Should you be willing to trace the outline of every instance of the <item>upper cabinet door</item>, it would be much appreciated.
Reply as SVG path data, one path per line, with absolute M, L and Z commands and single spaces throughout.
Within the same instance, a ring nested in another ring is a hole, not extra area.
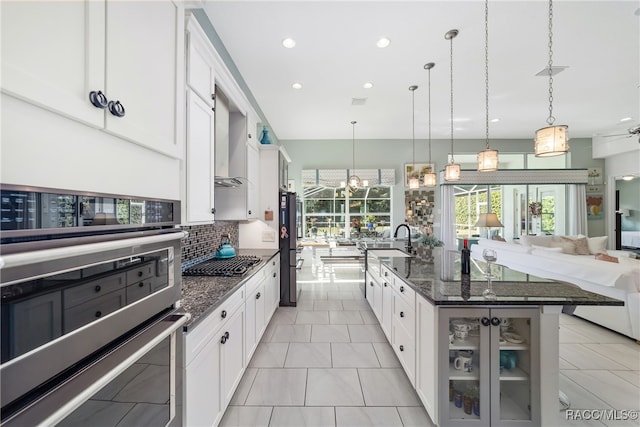
M 212 47 L 202 29 L 194 21 L 191 17 L 187 22 L 187 82 L 190 88 L 208 104 L 213 106 L 213 94 L 215 93 L 214 60 L 211 53 Z
M 6 93 L 67 117 L 104 130 L 132 142 L 174 158 L 182 158 L 184 135 L 184 30 L 183 7 L 180 2 L 166 1 L 143 1 L 139 2 L 88 0 L 84 1 L 0 1 L 2 16 L 2 91 Z
M 173 157 L 180 158 L 183 137 L 182 133 L 184 68 L 184 26 L 183 9 L 179 2 L 167 1 L 139 2 L 111 1 L 106 4 L 106 84 L 110 101 L 119 102 L 125 113 L 124 118 L 110 113 L 106 113 L 106 129 L 110 132 Z
M 11 1 L 0 1 L 2 45 L 2 88 L 3 92 L 95 127 L 104 127 L 104 110 L 93 106 L 89 99 L 89 92 L 94 91 L 108 95 L 105 86 L 105 1 L 43 1 L 39 2 Z

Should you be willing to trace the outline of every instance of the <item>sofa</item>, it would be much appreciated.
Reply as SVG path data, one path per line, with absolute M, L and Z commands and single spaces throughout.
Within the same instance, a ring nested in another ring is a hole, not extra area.
M 514 270 L 548 279 L 575 284 L 585 290 L 621 300 L 626 304 L 622 307 L 594 306 L 578 306 L 573 314 L 632 338 L 640 342 L 640 259 L 635 259 L 635 253 L 624 251 L 606 250 L 607 237 L 563 236 L 523 236 L 511 242 L 504 241 L 481 239 L 471 247 L 471 257 L 481 261 L 484 248 L 493 248 L 497 255 L 497 263 Z

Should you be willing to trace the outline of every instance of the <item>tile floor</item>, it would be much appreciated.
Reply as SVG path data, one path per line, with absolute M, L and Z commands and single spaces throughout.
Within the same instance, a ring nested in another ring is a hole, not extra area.
M 320 260 L 321 250 L 306 248 L 303 252 L 305 262 L 298 275 L 299 302 L 296 308 L 280 307 L 274 315 L 221 422 L 221 426 L 433 426 L 386 339 L 361 291 L 362 273 L 356 264 L 323 264 Z M 572 401 L 572 409 L 640 409 L 640 347 L 634 341 L 574 317 L 562 315 L 560 333 L 560 386 Z M 639 422 L 563 421 L 559 425 L 638 426 Z

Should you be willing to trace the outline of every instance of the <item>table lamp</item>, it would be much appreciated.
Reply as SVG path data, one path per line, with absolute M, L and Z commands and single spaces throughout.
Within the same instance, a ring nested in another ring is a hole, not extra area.
M 491 238 L 490 237 L 490 229 L 493 227 L 500 227 L 500 228 L 504 227 L 500 221 L 495 213 L 481 213 L 474 227 L 482 227 L 487 228 L 487 239 Z

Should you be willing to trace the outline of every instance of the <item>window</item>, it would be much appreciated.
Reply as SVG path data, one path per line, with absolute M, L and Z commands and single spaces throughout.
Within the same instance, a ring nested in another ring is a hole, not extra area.
M 308 237 L 375 237 L 380 236 L 390 229 L 391 213 L 391 187 L 380 185 L 349 191 L 344 188 L 337 188 L 314 185 L 305 185 L 303 195 L 303 221 L 304 225 L 303 236 Z

